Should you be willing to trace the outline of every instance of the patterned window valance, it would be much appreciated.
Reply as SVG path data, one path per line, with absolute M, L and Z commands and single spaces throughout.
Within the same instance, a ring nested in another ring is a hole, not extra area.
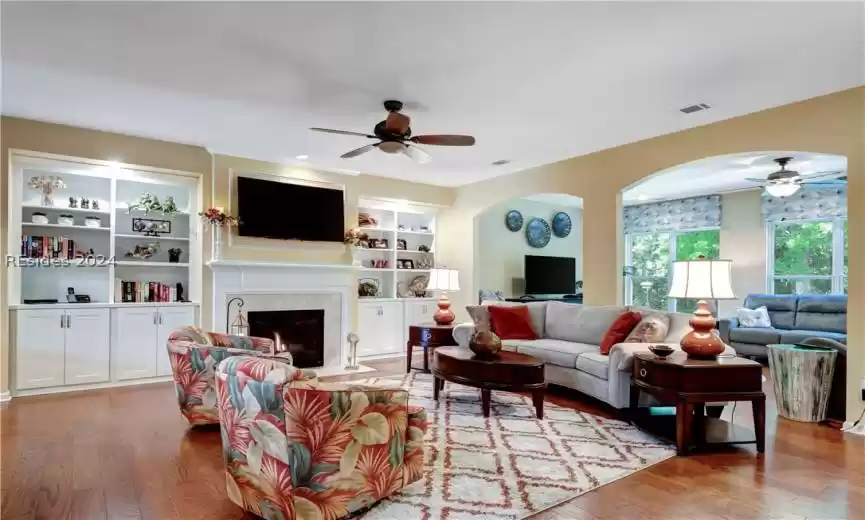
M 712 195 L 624 207 L 624 232 L 627 234 L 665 232 L 690 229 L 720 227 L 721 223 L 721 197 L 717 195 Z
M 847 186 L 812 188 L 806 185 L 792 196 L 780 198 L 763 195 L 762 200 L 762 215 L 765 222 L 773 222 L 826 219 L 847 218 Z

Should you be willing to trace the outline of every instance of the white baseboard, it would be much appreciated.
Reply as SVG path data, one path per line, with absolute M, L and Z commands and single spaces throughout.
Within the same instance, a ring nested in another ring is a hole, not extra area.
M 5 392 L 0 392 L 0 403 L 6 403 L 10 401 L 12 397 L 9 391 L 3 391 Z
M 143 379 L 124 381 L 117 381 L 69 386 L 64 386 L 36 389 L 18 390 L 13 393 L 15 398 L 21 397 L 67 393 L 82 391 L 93 390 L 149 384 L 157 383 L 172 382 L 174 378 L 171 376 L 156 377 Z
M 854 428 L 852 428 L 854 421 L 845 421 L 842 430 L 844 430 L 844 433 L 862 436 L 865 436 L 865 422 L 862 422 Z

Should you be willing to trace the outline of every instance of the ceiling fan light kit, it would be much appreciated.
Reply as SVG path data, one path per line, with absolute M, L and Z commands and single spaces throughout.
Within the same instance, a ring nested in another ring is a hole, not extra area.
M 803 184 L 811 180 L 832 176 L 836 176 L 842 173 L 841 171 L 829 171 L 810 174 L 804 176 L 793 170 L 787 170 L 786 165 L 794 159 L 791 157 L 781 157 L 773 159 L 781 168 L 777 171 L 771 173 L 764 179 L 749 178 L 748 181 L 759 183 L 763 186 L 765 191 L 768 195 L 781 198 L 791 196 L 800 190 Z
M 385 100 L 383 104 L 388 113 L 386 120 L 379 122 L 375 126 L 372 134 L 314 127 L 309 129 L 313 131 L 377 139 L 376 143 L 366 145 L 343 154 L 341 157 L 345 159 L 355 157 L 375 149 L 390 154 L 404 154 L 420 164 L 430 161 L 432 156 L 416 145 L 421 144 L 439 146 L 471 146 L 475 144 L 475 138 L 467 135 L 429 135 L 411 136 L 410 119 L 407 115 L 401 113 L 403 103 L 396 100 Z

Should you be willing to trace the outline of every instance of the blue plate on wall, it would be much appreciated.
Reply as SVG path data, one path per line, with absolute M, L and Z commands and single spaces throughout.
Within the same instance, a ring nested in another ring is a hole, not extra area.
M 505 217 L 505 222 L 506 226 L 510 231 L 515 232 L 519 231 L 523 226 L 524 221 L 523 217 L 519 211 L 515 210 L 510 210 L 512 211 L 508 211 Z
M 529 221 L 526 226 L 526 237 L 530 246 L 536 248 L 543 248 L 548 244 L 551 238 L 551 230 L 549 224 L 543 219 L 535 217 L 530 220 Z
M 557 212 L 552 219 L 552 230 L 555 236 L 561 238 L 565 238 L 570 234 L 572 227 L 572 222 L 570 216 L 564 212 Z

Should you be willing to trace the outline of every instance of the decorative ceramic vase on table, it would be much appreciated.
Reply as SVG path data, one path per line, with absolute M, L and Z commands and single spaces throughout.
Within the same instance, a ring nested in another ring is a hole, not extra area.
M 499 352 L 502 348 L 502 343 L 500 338 L 492 331 L 478 331 L 471 336 L 469 347 L 474 353 L 476 357 L 483 359 L 491 359 L 497 357 Z
M 825 420 L 834 373 L 837 352 L 833 349 L 803 345 L 781 344 L 767 345 L 770 369 L 779 415 L 790 420 L 809 422 L 817 422 Z

